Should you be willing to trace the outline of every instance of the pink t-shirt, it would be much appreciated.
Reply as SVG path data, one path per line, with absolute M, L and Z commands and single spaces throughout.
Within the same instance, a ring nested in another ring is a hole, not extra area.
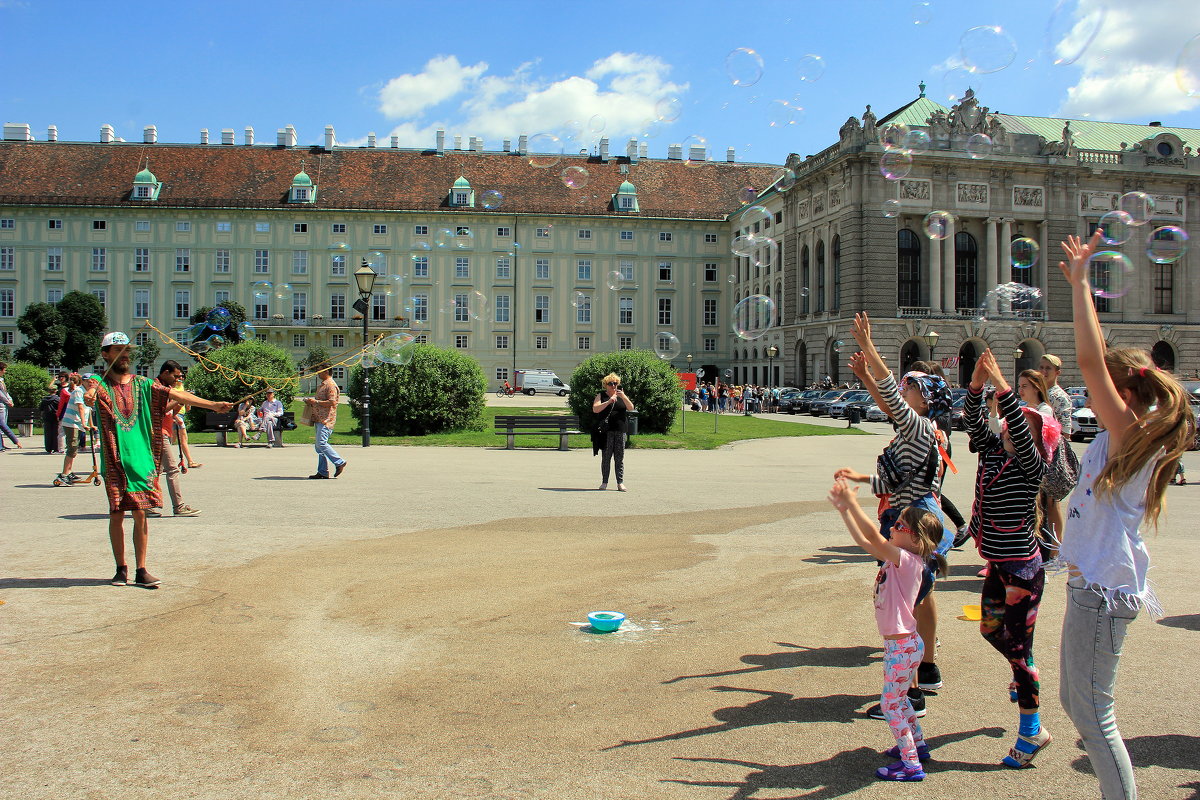
M 874 588 L 874 600 L 876 620 L 880 635 L 910 634 L 916 631 L 914 607 L 921 582 L 923 567 L 920 557 L 902 548 L 900 562 L 897 566 L 886 560 L 877 575 Z

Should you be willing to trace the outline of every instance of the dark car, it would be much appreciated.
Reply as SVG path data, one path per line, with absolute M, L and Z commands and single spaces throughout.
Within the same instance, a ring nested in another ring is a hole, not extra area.
M 825 392 L 822 390 L 804 390 L 790 402 L 790 405 L 785 408 L 781 403 L 780 411 L 791 414 L 806 413 L 812 401 L 822 396 Z
M 953 400 L 950 409 L 950 425 L 952 429 L 959 430 L 965 430 L 965 416 L 964 418 L 966 393 L 965 392 Z
M 804 393 L 798 390 L 781 392 L 778 403 L 777 413 L 794 413 L 792 409 L 796 403 Z
M 860 390 L 848 392 L 845 396 L 829 406 L 828 411 L 830 418 L 845 418 L 848 406 L 855 403 L 860 404 L 859 409 L 859 420 L 865 416 L 865 408 L 873 402 L 869 391 Z
M 819 398 L 812 401 L 807 412 L 815 417 L 827 412 L 830 405 L 836 402 L 852 392 L 852 390 L 831 390 L 826 392 Z

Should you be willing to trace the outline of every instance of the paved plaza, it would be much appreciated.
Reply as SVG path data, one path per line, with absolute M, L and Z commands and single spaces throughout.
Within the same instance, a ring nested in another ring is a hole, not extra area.
M 749 441 L 711 452 L 629 450 L 626 493 L 597 492 L 599 461 L 590 451 L 339 447 L 348 468 L 338 481 L 306 481 L 316 462 L 311 447 L 194 450 L 205 466 L 184 477 L 185 497 L 201 517 L 152 519 L 150 569 L 164 581 L 159 590 L 113 586 L 103 493 L 94 486 L 51 488 L 61 458 L 29 450 L 0 454 L 5 533 L 0 539 L 0 639 L 5 667 L 0 798 L 543 798 L 557 800 L 692 800 L 810 798 L 1021 798 L 1095 800 L 1099 790 L 1058 700 L 1058 636 L 1065 599 L 1062 577 L 1049 578 L 1036 641 L 1043 682 L 1043 720 L 1057 740 L 1026 772 L 998 766 L 1015 736 L 1016 711 L 1007 700 L 1008 668 L 960 614 L 964 603 L 977 603 L 979 558 L 972 552 L 952 553 L 952 576 L 938 588 L 943 689 L 923 721 L 935 758 L 921 787 L 880 784 L 872 777 L 892 739 L 886 725 L 862 715 L 881 690 L 881 651 L 869 601 L 874 563 L 856 548 L 824 497 L 837 465 L 870 471 L 883 436 L 832 436 Z M 1127 640 L 1117 706 L 1144 799 L 1200 798 L 1200 725 L 1194 679 L 1200 653 L 1200 601 L 1195 582 L 1200 486 L 1170 487 L 1165 524 L 1150 540 L 1165 620 L 1138 619 Z M 960 473 L 946 489 L 962 508 L 969 507 L 975 459 L 955 434 Z M 600 635 L 583 628 L 589 610 L 624 611 L 631 621 L 619 633 Z M 1200 452 L 1184 458 L 1200 482 Z

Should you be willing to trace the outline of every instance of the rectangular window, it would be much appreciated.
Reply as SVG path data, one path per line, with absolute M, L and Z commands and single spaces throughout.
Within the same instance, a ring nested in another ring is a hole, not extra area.
M 372 295 L 371 308 L 371 319 L 375 321 L 387 320 L 387 297 L 385 293 L 377 292 Z
M 709 244 L 717 243 L 718 239 L 718 235 L 714 233 L 705 233 L 704 236 L 704 243 Z
M 191 317 L 190 300 L 190 291 L 186 290 L 177 290 L 175 293 L 175 319 L 187 319 Z
M 1174 263 L 1154 264 L 1153 313 L 1160 314 L 1173 314 L 1173 283 Z
M 306 335 L 302 333 L 295 333 L 293 336 L 293 348 L 302 348 L 306 347 Z
M 470 277 L 469 257 L 456 257 L 455 262 L 455 277 L 458 279 L 465 279 Z
M 619 297 L 619 312 L 618 323 L 622 325 L 629 325 L 633 324 L 634 318 L 634 299 L 631 297 Z
M 296 292 L 292 294 L 292 321 L 303 321 L 307 319 L 307 293 L 303 292 Z
M 230 273 L 230 251 L 227 249 L 217 249 L 214 253 L 214 272 L 220 274 L 226 274 Z
M 334 293 L 330 295 L 330 303 L 329 316 L 331 320 L 335 320 L 342 321 L 346 319 L 346 298 L 345 294 L 339 293 Z
M 231 232 L 232 228 L 232 222 L 216 222 L 215 227 L 216 232 L 221 233 L 226 233 Z
M 15 270 L 15 249 L 12 247 L 0 247 L 0 271 L 11 271 Z
M 511 278 L 511 260 L 507 257 L 498 257 L 496 263 L 496 270 L 495 277 L 499 280 L 507 280 Z
M 0 333 L 0 345 L 4 345 L 8 346 L 15 345 L 15 331 L 4 331 Z M 4 302 L 0 299 L 0 308 Z
M 0 288 L 0 317 L 10 318 L 15 315 L 15 289 L 11 288 Z
M 92 231 L 102 231 L 107 230 L 107 220 L 92 220 Z
M 330 276 L 346 276 L 346 256 L 341 254 L 334 254 L 331 256 L 330 269 Z
M 62 229 L 63 225 L 63 221 L 60 219 L 48 219 L 48 229 L 55 230 Z
M 534 301 L 534 323 L 550 323 L 550 296 L 540 294 L 535 296 Z
M 215 305 L 221 305 L 229 302 L 231 298 L 230 295 L 230 291 L 226 290 L 217 290 L 214 294 L 214 301 Z
M 346 347 L 346 339 L 345 334 L 331 334 L 330 339 L 330 346 L 338 349 Z
M 308 233 L 308 223 L 294 223 L 293 228 L 293 233 Z
M 505 226 L 501 226 L 496 228 L 496 238 L 511 238 L 512 234 L 511 231 L 511 227 Z
M 457 206 L 465 206 L 470 204 L 470 193 L 463 191 L 453 191 L 453 204 Z
M 672 281 L 672 264 L 669 262 L 660 262 L 658 265 L 658 281 Z
M 336 234 L 345 234 L 347 230 L 347 227 L 345 223 L 331 223 L 331 233 Z
M 270 222 L 255 222 L 255 231 L 258 233 L 270 233 Z
M 717 339 L 714 337 L 705 336 L 703 343 L 703 348 L 705 352 L 716 352 L 717 348 Z
M 427 225 L 415 225 L 413 232 L 415 236 L 427 236 L 429 233 L 429 229 Z
M 461 237 L 471 237 L 471 230 L 469 226 L 456 226 L 456 236 Z
M 63 289 L 48 289 L 47 294 L 47 302 L 52 304 L 60 302 L 63 296 Z
M 592 240 L 592 231 L 589 229 L 579 229 L 577 232 L 577 240 Z
M 265 274 L 270 272 L 270 259 L 269 250 L 255 250 L 254 263 L 254 273 Z
M 149 272 L 151 261 L 150 252 L 149 248 L 135 248 L 134 272 Z
M 413 315 L 414 322 L 424 322 L 428 321 L 429 313 L 429 302 L 428 295 L 423 294 L 419 294 L 412 297 Z
M 550 263 L 549 259 L 535 259 L 535 280 L 548 280 L 550 276 Z
M 429 339 L 428 334 L 422 333 L 417 335 L 413 343 L 416 344 L 429 344 Z
M 265 296 L 256 295 L 254 299 L 253 312 L 253 318 L 256 320 L 265 320 L 269 318 L 269 313 L 268 298 Z
M 659 242 L 673 242 L 673 233 L 669 232 L 659 232 Z
M 618 349 L 624 351 L 633 349 L 633 340 L 631 336 L 620 336 L 618 340 Z
M 182 273 L 190 272 L 190 249 L 186 248 L 176 249 L 175 266 L 175 271 Z
M 504 334 L 495 336 L 495 349 L 505 350 L 509 348 L 509 336 Z
M 592 261 L 587 259 L 577 260 L 577 280 L 582 281 L 592 281 Z
M 469 336 L 465 334 L 455 334 L 455 349 L 467 349 L 469 346 Z
M 414 256 L 413 261 L 414 277 L 419 278 L 429 278 L 429 256 Z
M 336 381 L 340 382 L 345 380 L 346 374 L 346 368 L 342 366 L 338 366 L 331 369 L 331 377 Z
M 456 293 L 454 296 L 454 322 L 458 323 L 469 322 L 470 318 L 469 300 L 467 294 L 463 293 Z
M 93 289 L 91 293 L 100 303 L 101 307 L 106 310 L 107 292 L 105 289 Z
M 619 267 L 618 271 L 622 280 L 625 281 L 633 281 L 634 277 L 634 262 L 630 260 L 623 260 L 619 262 Z
M 293 251 L 292 274 L 308 274 L 308 251 L 300 250 L 302 251 Z
M 62 247 L 47 247 L 47 270 L 52 271 L 62 271 Z
M 135 221 L 135 232 L 147 232 L 151 230 L 151 225 L 149 221 L 138 220 L 140 221 Z
M 133 301 L 134 311 L 133 317 L 145 319 L 150 317 L 150 291 L 147 289 L 138 289 L 134 291 L 134 299 Z
M 511 320 L 511 296 L 504 294 L 495 296 L 495 322 L 500 323 L 509 323 Z
M 549 341 L 548 336 L 540 335 L 535 337 L 535 349 L 549 349 Z
M 702 324 L 706 326 L 714 326 L 718 324 L 718 315 L 717 304 L 718 302 L 716 298 L 709 298 L 705 297 L 703 301 L 703 320 Z
M 634 238 L 634 232 L 631 230 L 621 230 L 619 234 L 619 239 L 622 241 L 632 241 Z
M 508 368 L 504 367 L 498 367 L 495 372 L 495 376 L 497 381 L 507 381 L 509 377 L 509 373 Z
M 15 229 L 15 219 L 11 218 L 2 218 L 0 221 L 0 230 L 11 230 Z
M 668 326 L 672 324 L 672 298 L 659 298 L 658 303 L 658 324 L 661 326 Z
M 175 227 L 176 232 L 191 232 L 191 225 L 190 221 L 177 221 Z
M 719 265 L 716 263 L 704 263 L 704 282 L 716 282 L 718 278 L 718 271 Z
M 591 336 L 579 336 L 577 339 L 577 350 L 591 350 Z
M 378 235 L 386 235 L 388 231 L 388 226 L 385 224 L 373 224 L 373 234 Z
M 548 227 L 539 227 L 535 229 L 535 238 L 542 239 L 547 239 L 551 238 L 551 229 Z
M 592 321 L 591 302 L 591 295 L 581 294 L 576 296 L 577 324 L 584 325 L 590 325 Z

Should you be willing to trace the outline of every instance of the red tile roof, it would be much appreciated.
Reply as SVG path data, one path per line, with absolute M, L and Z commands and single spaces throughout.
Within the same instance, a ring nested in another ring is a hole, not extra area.
M 267 146 L 36 142 L 0 141 L 0 204 L 221 207 L 319 209 L 450 210 L 445 201 L 455 178 L 466 176 L 475 192 L 476 212 L 507 214 L 613 214 L 611 200 L 622 181 L 629 180 L 636 186 L 641 217 L 655 216 L 720 219 L 740 206 L 736 192 L 747 185 L 761 189 L 777 176 L 780 166 L 709 162 L 691 166 L 679 160 L 610 158 L 605 164 L 596 157 L 568 156 L 551 168 L 533 168 L 528 159 L 509 153 L 448 151 L 439 157 L 436 152 L 382 148 L 336 149 L 329 153 L 318 147 L 279 148 Z M 163 188 L 156 203 L 129 200 L 133 177 L 147 162 Z M 315 204 L 294 204 L 286 202 L 293 178 L 303 167 L 318 187 Z M 585 187 L 569 190 L 560 177 L 567 166 L 581 166 L 589 172 Z M 505 200 L 495 212 L 483 212 L 481 194 L 491 188 L 502 192 Z

